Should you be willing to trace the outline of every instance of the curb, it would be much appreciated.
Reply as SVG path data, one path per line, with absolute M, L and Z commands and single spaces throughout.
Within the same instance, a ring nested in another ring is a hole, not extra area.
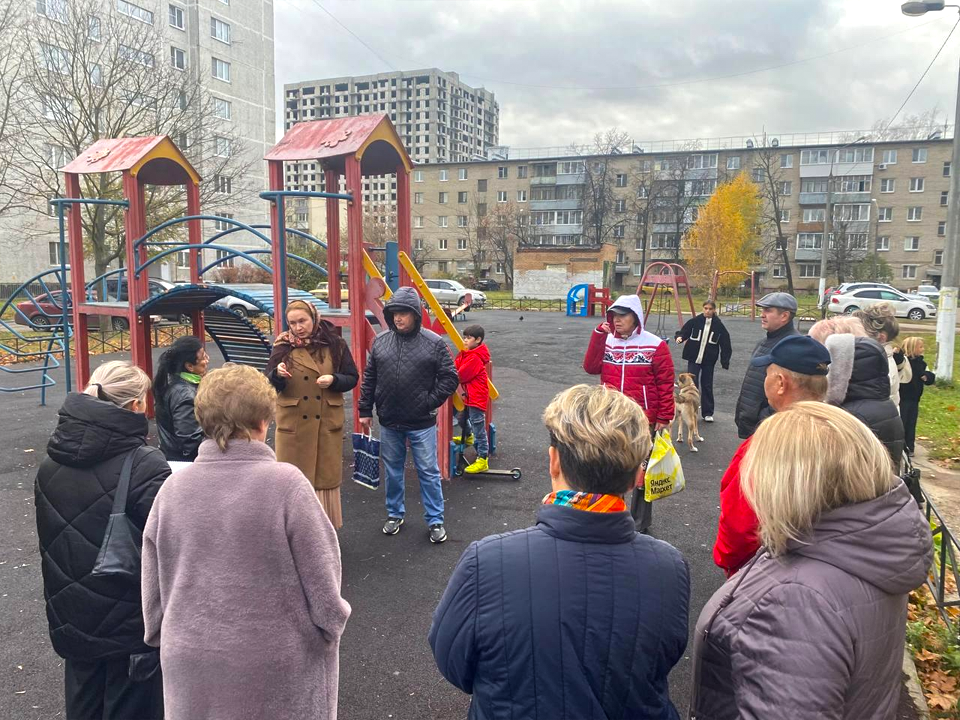
M 929 710 L 921 687 L 915 665 L 909 647 L 905 646 L 903 660 L 903 671 L 906 676 L 905 685 L 917 712 L 918 716 L 921 720 L 930 720 Z

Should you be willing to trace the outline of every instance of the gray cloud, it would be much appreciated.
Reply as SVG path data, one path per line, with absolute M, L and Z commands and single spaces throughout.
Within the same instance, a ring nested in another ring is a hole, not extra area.
M 286 0 L 275 5 L 277 85 L 323 77 L 430 67 L 458 72 L 465 82 L 493 90 L 501 107 L 501 142 L 516 147 L 557 146 L 586 141 L 596 132 L 615 125 L 639 139 L 665 139 L 755 134 L 762 131 L 791 132 L 862 129 L 894 113 L 956 20 L 950 12 L 918 19 L 901 16 L 898 3 L 885 0 L 686 0 L 577 2 L 573 0 L 362 0 L 320 0 L 329 11 L 391 63 L 389 67 L 333 21 L 311 0 Z M 937 105 L 951 117 L 956 85 L 958 30 L 903 113 L 916 113 Z M 861 47 L 811 61 L 737 77 L 727 77 L 852 47 Z

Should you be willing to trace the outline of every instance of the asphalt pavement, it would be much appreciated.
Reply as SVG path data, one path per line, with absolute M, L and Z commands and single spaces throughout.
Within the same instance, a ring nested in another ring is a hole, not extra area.
M 429 543 L 412 466 L 407 467 L 407 521 L 398 536 L 386 537 L 380 529 L 385 516 L 382 491 L 372 491 L 349 481 L 351 456 L 345 443 L 343 502 L 345 525 L 340 533 L 343 568 L 343 593 L 354 609 L 342 640 L 340 659 L 340 717 L 350 719 L 445 720 L 465 717 L 470 698 L 446 683 L 435 668 L 427 639 L 432 614 L 456 561 L 469 543 L 485 536 L 532 525 L 539 501 L 550 489 L 547 461 L 548 439 L 539 417 L 553 395 L 574 384 L 598 382 L 580 367 L 596 318 L 568 318 L 557 313 L 490 311 L 471 312 L 469 321 L 483 324 L 494 364 L 494 381 L 502 395 L 495 405 L 498 453 L 491 461 L 492 467 L 523 469 L 523 480 L 463 478 L 445 484 L 447 543 L 435 546 Z M 43 605 L 33 503 L 33 480 L 64 394 L 60 384 L 40 409 L 37 391 L 0 396 L 0 638 L 0 718 L 12 720 L 62 718 L 62 662 L 50 648 Z M 711 556 L 718 515 L 718 493 L 721 474 L 739 444 L 732 416 L 747 360 L 762 332 L 758 322 L 734 318 L 724 320 L 732 335 L 734 352 L 730 371 L 716 370 L 716 423 L 701 425 L 700 453 L 691 454 L 684 445 L 679 450 L 688 484 L 685 493 L 655 503 L 652 534 L 677 546 L 689 563 L 692 588 L 690 623 L 691 633 L 702 606 L 724 581 Z M 671 694 L 682 716 L 685 712 L 691 679 L 689 654 L 671 673 Z M 677 319 L 654 317 L 649 326 L 672 336 Z M 680 347 L 669 343 L 676 367 L 681 372 Z M 212 368 L 222 360 L 213 351 Z M 10 376 L 2 375 L 0 382 L 10 385 Z

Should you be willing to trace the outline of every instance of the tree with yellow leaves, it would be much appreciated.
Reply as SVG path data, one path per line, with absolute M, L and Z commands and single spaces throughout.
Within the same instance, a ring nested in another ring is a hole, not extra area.
M 686 237 L 684 253 L 688 269 L 697 281 L 707 286 L 711 283 L 714 271 L 746 271 L 753 264 L 760 244 L 760 224 L 762 213 L 762 201 L 757 187 L 743 171 L 731 181 L 721 184 L 706 204 L 701 208 L 696 221 Z M 743 279 L 736 275 L 721 276 L 721 285 L 736 285 Z

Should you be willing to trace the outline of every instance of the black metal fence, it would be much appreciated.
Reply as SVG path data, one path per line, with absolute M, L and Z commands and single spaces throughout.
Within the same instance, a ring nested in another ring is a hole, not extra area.
M 46 281 L 46 287 L 39 282 L 31 283 L 26 289 L 34 296 L 42 294 L 48 290 L 53 291 L 59 289 L 59 284 L 56 280 Z M 12 297 L 15 292 L 22 289 L 23 286 L 19 283 L 0 283 L 0 301 L 4 301 Z
M 960 585 L 957 558 L 960 547 L 942 516 L 926 492 L 921 488 L 926 505 L 925 516 L 930 524 L 934 543 L 934 563 L 928 575 L 927 585 L 936 602 L 939 613 L 947 625 L 956 633 L 958 629 L 956 622 L 960 607 L 960 597 L 957 590 Z
M 484 306 L 485 309 L 511 310 L 564 312 L 566 308 L 565 301 L 561 299 L 544 300 L 540 299 L 520 298 L 515 298 L 511 299 L 488 299 Z

